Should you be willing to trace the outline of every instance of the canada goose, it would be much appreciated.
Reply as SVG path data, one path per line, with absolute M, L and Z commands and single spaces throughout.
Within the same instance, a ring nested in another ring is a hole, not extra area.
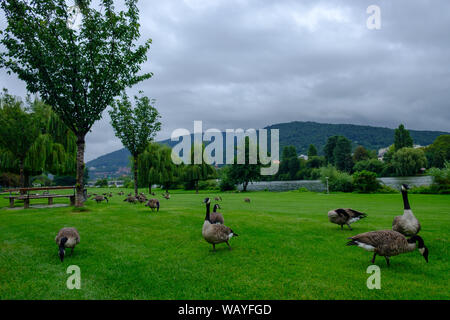
M 140 194 L 137 198 L 137 200 L 141 203 L 143 203 L 147 201 L 147 199 L 145 195 Z
M 123 190 L 122 192 L 121 190 L 118 194 L 119 196 L 123 196 L 124 194 Z
M 408 185 L 403 184 L 401 188 L 402 198 L 403 196 L 404 210 L 404 214 L 401 216 L 396 216 L 393 221 L 392 230 L 399 232 L 406 236 L 412 236 L 418 234 L 421 228 L 421 226 L 418 220 L 414 215 L 410 207 L 407 190 L 409 189 Z
M 248 203 L 252 202 L 251 201 L 250 198 L 245 198 L 244 201 Z
M 213 212 L 210 215 L 210 220 L 212 224 L 224 224 L 224 219 L 222 214 L 218 212 L 217 213 L 217 209 L 221 209 L 220 205 L 219 204 L 215 204 L 213 208 Z M 205 202 L 207 201 L 206 199 L 210 200 L 207 198 L 206 197 Z
M 215 197 L 215 201 L 222 201 L 222 199 L 219 195 L 218 197 Z
M 368 216 L 364 213 L 351 209 L 344 209 L 340 208 L 328 212 L 328 217 L 330 222 L 337 224 L 341 226 L 341 231 L 343 228 L 343 224 L 347 224 L 351 231 L 352 229 L 350 225 L 354 222 L 358 221 L 363 218 L 367 217 Z
M 159 211 L 160 205 L 159 200 L 155 199 L 150 199 L 146 205 L 144 205 L 150 207 L 153 212 L 155 208 L 156 209 L 158 213 Z
M 168 200 L 170 199 L 170 194 L 166 193 L 167 194 L 163 194 L 163 197 Z
M 209 198 L 207 198 L 203 201 L 206 203 L 206 215 L 202 230 L 202 234 L 205 240 L 209 243 L 213 245 L 213 251 L 215 251 L 215 245 L 221 243 L 225 242 L 228 246 L 230 250 L 232 249 L 228 241 L 233 237 L 239 234 L 234 233 L 232 229 L 222 224 L 212 224 L 210 217 L 210 204 L 211 202 Z
M 136 204 L 138 200 L 137 199 L 136 197 L 132 196 L 128 196 L 125 200 L 124 198 L 124 202 L 128 202 L 131 203 Z
M 103 202 L 101 201 L 106 201 L 108 203 L 109 201 L 107 197 L 105 196 L 95 196 L 93 200 L 97 202 L 98 203 Z
M 388 266 L 390 265 L 389 258 L 400 254 L 414 251 L 416 248 L 416 242 L 418 242 L 418 247 L 419 251 L 428 263 L 428 249 L 425 245 L 423 239 L 419 236 L 415 235 L 408 239 L 401 233 L 391 230 L 383 230 L 381 231 L 375 231 L 363 233 L 349 238 L 351 240 L 346 244 L 349 246 L 356 245 L 368 251 L 374 252 L 374 254 L 371 262 L 375 264 L 375 259 L 377 254 L 385 257 Z
M 73 228 L 64 228 L 60 230 L 55 239 L 56 244 L 59 246 L 59 255 L 61 262 L 63 262 L 65 254 L 65 248 L 70 248 L 72 249 L 71 254 L 72 255 L 75 247 L 80 241 L 80 237 L 78 232 L 77 229 Z

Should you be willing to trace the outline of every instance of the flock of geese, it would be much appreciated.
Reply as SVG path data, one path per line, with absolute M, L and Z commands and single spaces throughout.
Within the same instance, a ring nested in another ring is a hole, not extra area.
M 357 246 L 373 253 L 372 263 L 375 263 L 375 259 L 377 255 L 385 257 L 387 265 L 390 266 L 390 257 L 409 252 L 417 249 L 428 263 L 428 250 L 422 238 L 417 235 L 421 229 L 421 225 L 413 213 L 408 200 L 408 185 L 402 185 L 401 190 L 404 206 L 404 214 L 393 219 L 392 230 L 385 230 L 366 232 L 349 238 L 347 246 Z M 224 218 L 222 214 L 216 210 L 221 209 L 219 204 L 213 205 L 213 212 L 210 211 L 211 203 L 211 198 L 205 198 L 203 202 L 206 206 L 206 214 L 202 229 L 202 235 L 205 241 L 212 245 L 214 252 L 217 244 L 225 243 L 231 251 L 229 242 L 231 238 L 239 236 L 232 229 L 224 224 Z M 351 224 L 368 216 L 366 214 L 353 209 L 346 209 L 340 208 L 328 212 L 328 218 L 330 222 L 340 225 L 342 230 L 345 224 L 352 231 Z M 75 228 L 62 228 L 54 239 L 59 247 L 59 257 L 63 262 L 65 254 L 65 249 L 69 248 L 73 250 L 80 241 L 80 236 L 78 232 Z M 146 206 L 159 211 L 159 201 L 156 199 L 145 199 L 147 202 Z M 142 201 L 130 194 L 124 201 L 135 203 Z M 100 196 L 95 195 L 94 200 L 98 202 L 104 201 L 108 201 L 106 195 Z M 221 201 L 222 197 L 215 197 L 215 201 Z M 250 204 L 250 198 L 245 198 L 244 201 Z M 171 195 L 165 194 L 164 198 L 169 199 Z M 140 196 L 146 197 L 142 193 Z
M 348 246 L 357 246 L 366 250 L 374 253 L 371 262 L 375 264 L 375 259 L 377 255 L 384 256 L 388 266 L 390 266 L 390 257 L 409 252 L 418 249 L 428 263 L 428 249 L 425 245 L 423 239 L 417 235 L 422 228 L 418 220 L 414 215 L 411 209 L 408 198 L 408 186 L 403 183 L 401 190 L 404 206 L 404 212 L 402 216 L 396 216 L 393 221 L 392 230 L 385 230 L 366 232 L 349 238 Z M 366 214 L 352 209 L 340 209 L 329 211 L 328 216 L 330 222 L 340 225 L 342 230 L 345 224 L 352 230 L 350 224 L 368 216 Z

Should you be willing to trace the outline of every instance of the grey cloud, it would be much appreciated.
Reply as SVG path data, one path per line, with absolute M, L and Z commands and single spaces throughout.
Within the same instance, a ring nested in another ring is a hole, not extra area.
M 276 123 L 295 120 L 376 125 L 394 127 L 401 123 L 412 129 L 449 131 L 450 71 L 450 43 L 447 32 L 450 28 L 450 2 L 445 0 L 428 1 L 386 0 L 290 1 L 248 1 L 170 0 L 160 1 L 146 0 L 140 2 L 142 33 L 142 40 L 152 38 L 153 42 L 144 71 L 154 71 L 154 77 L 130 90 L 131 95 L 141 89 L 157 101 L 157 106 L 162 116 L 163 128 L 157 139 L 166 139 L 175 128 L 193 129 L 193 120 L 204 120 L 204 128 L 257 128 Z M 121 144 L 115 137 L 107 117 L 96 123 L 88 137 L 87 160 L 120 148 Z M 366 28 L 366 8 L 373 4 L 380 5 L 382 17 L 382 30 L 372 31 Z M 16 94 L 24 94 L 24 86 L 1 73 L 0 84 Z

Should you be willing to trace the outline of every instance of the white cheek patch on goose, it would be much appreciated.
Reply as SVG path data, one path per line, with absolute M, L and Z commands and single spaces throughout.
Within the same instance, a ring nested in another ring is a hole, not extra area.
M 421 254 L 423 255 L 424 251 L 425 253 L 425 248 L 421 248 L 419 249 L 418 249 Z
M 374 251 L 375 248 L 373 246 L 360 242 L 356 241 L 356 242 L 358 245 L 360 247 L 368 251 Z
M 233 233 L 231 233 L 228 235 L 228 239 L 231 239 L 233 237 Z

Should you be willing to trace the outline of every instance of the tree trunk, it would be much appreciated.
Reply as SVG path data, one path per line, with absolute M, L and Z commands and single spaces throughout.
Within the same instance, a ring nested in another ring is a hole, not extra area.
M 20 188 L 25 188 L 25 180 L 24 165 L 24 161 L 22 158 L 19 162 L 20 177 L 19 182 Z
M 199 192 L 199 183 L 197 179 L 195 182 L 196 194 L 200 193 Z
M 149 183 L 149 187 L 148 185 L 149 190 L 149 194 L 152 194 L 152 183 Z
M 138 195 L 138 155 L 133 155 L 133 159 L 134 163 L 133 167 L 134 175 L 134 185 L 135 197 L 139 196 Z
M 243 185 L 243 192 L 246 192 L 247 190 L 248 182 L 244 182 Z
M 84 207 L 84 170 L 85 166 L 84 162 L 85 144 L 85 135 L 82 136 L 78 136 L 77 141 L 77 147 L 76 170 L 76 188 L 75 207 Z

